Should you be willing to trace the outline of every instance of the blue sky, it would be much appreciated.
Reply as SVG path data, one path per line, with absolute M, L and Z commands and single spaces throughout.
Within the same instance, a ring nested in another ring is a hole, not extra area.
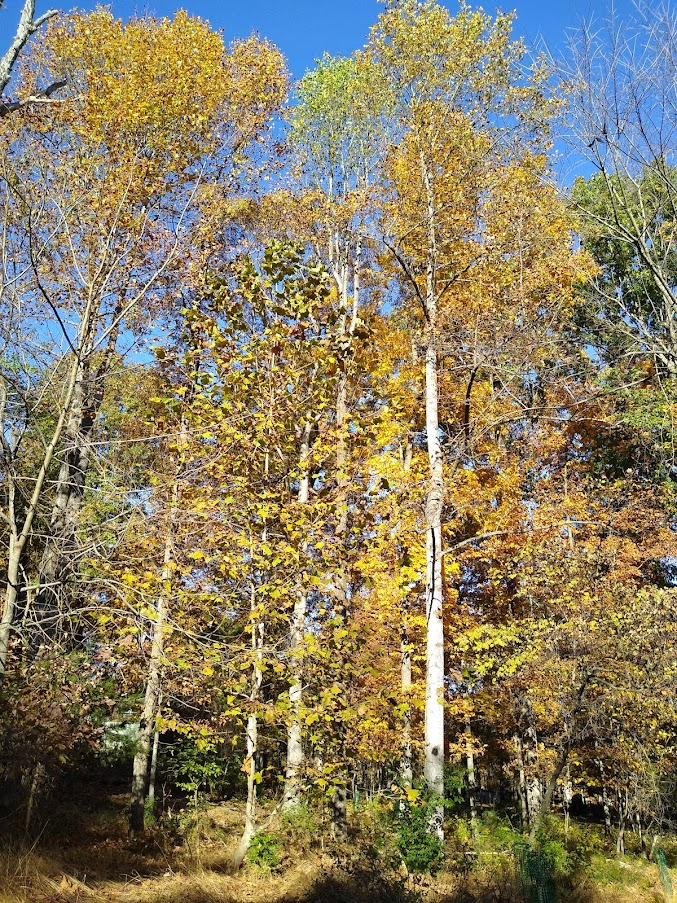
M 325 52 L 347 55 L 364 44 L 369 28 L 383 7 L 377 0 L 219 0 L 116 0 L 111 2 L 114 14 L 125 17 L 135 12 L 150 12 L 160 16 L 170 15 L 181 7 L 210 21 L 213 27 L 222 29 L 226 40 L 246 36 L 255 31 L 276 43 L 286 56 L 293 75 L 298 78 Z M 516 8 L 518 17 L 514 32 L 532 44 L 541 37 L 554 49 L 561 44 L 567 29 L 575 27 L 581 19 L 592 15 L 599 19 L 607 14 L 610 7 L 610 0 L 522 0 L 502 5 L 503 9 Z M 3 35 L 10 33 L 22 0 L 6 0 L 6 6 L 0 13 L 0 48 L 4 44 Z M 616 11 L 622 15 L 632 9 L 632 0 L 615 0 Z M 51 6 L 68 10 L 70 4 L 38 0 L 38 12 Z M 90 0 L 80 0 L 77 4 L 82 10 L 91 8 L 96 4 Z M 494 12 L 494 3 L 484 3 L 484 9 Z M 453 12 L 458 6 L 449 1 L 447 5 Z

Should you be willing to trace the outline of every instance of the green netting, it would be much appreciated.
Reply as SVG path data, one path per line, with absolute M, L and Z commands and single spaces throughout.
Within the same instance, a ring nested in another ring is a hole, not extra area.
M 553 880 L 550 866 L 540 850 L 531 847 L 525 843 L 519 843 L 514 845 L 514 852 L 520 886 L 521 891 L 530 903 L 556 903 L 556 890 Z
M 659 868 L 661 882 L 665 899 L 669 903 L 674 900 L 674 895 L 672 883 L 669 871 L 667 867 L 664 853 L 660 850 L 656 850 L 655 854 L 655 858 Z

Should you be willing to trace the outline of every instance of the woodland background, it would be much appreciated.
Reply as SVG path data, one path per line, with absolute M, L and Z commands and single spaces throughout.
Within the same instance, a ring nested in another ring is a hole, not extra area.
M 561 59 L 533 53 L 513 33 L 513 15 L 406 0 L 387 2 L 362 48 L 348 58 L 324 57 L 295 85 L 280 51 L 261 36 L 231 43 L 190 13 L 118 21 L 108 8 L 35 17 L 35 4 L 26 0 L 17 32 L 0 46 L 0 565 L 4 596 L 0 626 L 0 773 L 8 900 L 119 899 L 113 877 L 152 876 L 119 892 L 131 899 L 237 899 L 243 873 L 221 886 L 216 867 L 258 869 L 260 899 L 537 899 L 604 900 L 630 880 L 635 901 L 668 889 L 675 812 L 677 560 L 675 429 L 677 378 L 677 19 L 668 6 L 578 29 Z M 305 891 L 291 863 L 321 863 Z M 587 173 L 569 184 L 560 177 L 571 154 Z M 171 889 L 197 863 L 196 883 Z M 627 873 L 609 859 L 634 853 Z M 151 877 L 164 874 L 169 888 L 155 892 Z

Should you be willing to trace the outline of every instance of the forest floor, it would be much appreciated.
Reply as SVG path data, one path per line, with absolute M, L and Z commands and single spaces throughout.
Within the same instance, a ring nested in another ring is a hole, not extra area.
M 349 847 L 322 848 L 316 839 L 310 848 L 291 839 L 280 850 L 280 864 L 272 870 L 249 866 L 233 874 L 229 861 L 241 829 L 243 814 L 240 804 L 226 803 L 205 807 L 198 822 L 182 810 L 160 828 L 150 829 L 140 841 L 129 843 L 126 831 L 127 795 L 115 789 L 74 787 L 68 800 L 54 802 L 38 835 L 29 842 L 4 839 L 0 848 L 0 903 L 235 903 L 523 903 L 511 865 L 511 850 L 484 851 L 472 870 L 460 870 L 457 864 L 442 868 L 434 877 L 406 875 L 406 869 L 388 867 L 373 854 L 373 847 L 352 839 Z M 574 903 L 660 903 L 664 898 L 656 865 L 629 854 L 624 861 L 596 853 L 576 878 L 560 889 L 558 900 Z

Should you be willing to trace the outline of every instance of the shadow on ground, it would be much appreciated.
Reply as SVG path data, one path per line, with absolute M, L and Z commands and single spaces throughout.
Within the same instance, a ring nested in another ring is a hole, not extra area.
M 140 889 L 139 903 L 528 903 L 512 879 L 489 880 L 470 879 L 465 886 L 458 886 L 451 876 L 447 876 L 448 885 L 445 889 L 445 880 L 405 880 L 381 875 L 366 868 L 351 870 L 350 874 L 327 872 L 304 881 L 304 875 L 290 875 L 286 886 L 269 884 L 264 880 L 238 883 L 237 878 L 229 887 L 225 876 L 207 872 L 198 880 L 177 879 L 169 883 L 160 882 L 154 889 L 147 885 Z M 574 903 L 604 903 L 594 888 L 580 887 L 569 896 L 562 895 L 557 899 Z

